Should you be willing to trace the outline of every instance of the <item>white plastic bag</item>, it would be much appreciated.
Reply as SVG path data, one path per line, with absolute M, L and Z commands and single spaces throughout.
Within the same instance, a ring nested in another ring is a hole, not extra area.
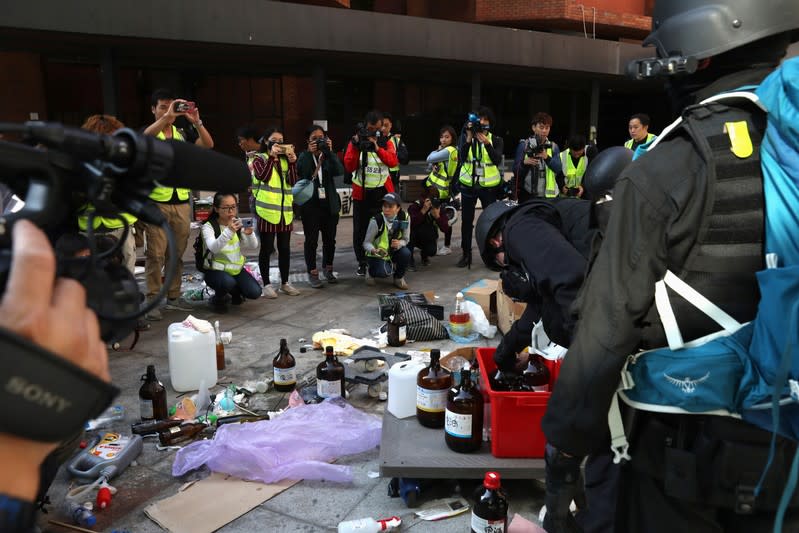
M 468 300 L 463 300 L 463 309 L 471 315 L 472 329 L 476 332 L 487 338 L 493 338 L 497 332 L 497 327 L 489 324 L 489 322 L 482 308 L 477 304 Z

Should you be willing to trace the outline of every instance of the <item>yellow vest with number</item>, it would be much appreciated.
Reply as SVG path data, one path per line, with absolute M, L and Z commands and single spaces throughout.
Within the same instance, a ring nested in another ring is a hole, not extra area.
M 466 160 L 462 163 L 459 179 L 460 183 L 468 187 L 472 187 L 476 184 L 485 188 L 497 187 L 501 182 L 501 177 L 498 167 L 491 160 L 486 149 L 479 141 L 476 149 L 474 146 L 469 146 Z M 473 175 L 473 170 L 475 163 L 479 163 L 483 172 L 483 176 Z M 489 144 L 492 140 L 492 134 L 488 133 Z M 479 152 L 479 158 L 477 158 L 475 151 Z
M 448 199 L 450 195 L 449 189 L 451 180 L 454 175 L 457 168 L 457 148 L 450 146 L 446 147 L 449 154 L 448 160 L 436 163 L 433 168 L 427 179 L 429 186 L 434 186 L 438 191 L 439 199 Z
M 656 138 L 656 135 L 652 134 L 653 133 L 648 133 L 646 139 L 644 143 L 645 144 L 650 142 Z M 624 143 L 624 146 L 629 149 L 633 149 L 632 148 L 634 141 L 634 139 L 630 139 Z
M 234 276 L 238 275 L 241 271 L 245 262 L 245 257 L 242 255 L 240 243 L 237 233 L 234 233 L 232 237 L 218 253 L 214 254 L 209 254 L 205 261 L 205 267 L 210 270 L 222 271 Z
M 177 196 L 179 200 L 185 201 L 189 199 L 190 189 L 184 188 L 163 187 L 159 185 L 154 188 L 150 195 L 151 199 L 157 202 L 168 202 L 173 196 L 173 191 L 177 191 Z M 183 141 L 185 140 L 179 129 L 172 125 L 172 138 L 176 140 Z M 161 140 L 166 140 L 165 134 L 161 131 L 155 136 Z
M 288 170 L 288 161 L 284 156 L 280 156 L 278 161 L 282 172 L 278 172 L 277 165 L 273 165 L 271 175 L 267 181 L 259 181 L 256 189 L 255 200 L 256 212 L 258 216 L 272 224 L 279 224 L 282 217 L 287 225 L 293 221 L 292 203 L 293 203 L 292 187 L 288 182 L 289 175 Z
M 373 251 L 367 252 L 366 256 L 382 259 L 387 261 L 391 261 L 389 252 L 390 250 L 388 223 L 383 218 L 383 227 L 381 232 L 377 236 L 372 243 L 375 248 L 386 252 L 386 256 L 381 256 Z
M 362 167 L 358 167 L 352 180 L 353 183 L 366 189 L 375 189 L 383 186 L 390 175 L 388 166 L 380 160 L 376 152 L 371 151 L 367 153 L 367 164 L 365 170 L 365 183 L 362 174 Z
M 571 154 L 570 149 L 560 153 L 563 172 L 565 179 L 565 186 L 568 188 L 576 188 L 581 185 L 582 179 L 587 167 L 587 157 L 584 153 L 579 159 L 578 164 L 575 168 Z
M 93 230 L 97 230 L 101 225 L 107 229 L 112 230 L 120 229 L 124 227 L 123 221 L 116 218 L 109 217 L 95 216 L 92 223 Z M 87 203 L 81 209 L 78 218 L 78 225 L 80 230 L 85 232 L 88 228 L 88 214 L 95 210 L 93 204 Z M 137 221 L 137 217 L 128 213 L 120 213 L 119 216 L 125 220 L 130 227 Z

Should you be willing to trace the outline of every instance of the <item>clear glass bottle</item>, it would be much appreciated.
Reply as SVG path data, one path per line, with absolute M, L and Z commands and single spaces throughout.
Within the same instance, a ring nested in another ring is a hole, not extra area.
M 296 373 L 296 360 L 289 350 L 286 339 L 280 339 L 280 346 L 278 354 L 273 358 L 273 374 L 275 390 L 281 392 L 290 392 L 295 389 L 297 380 Z
M 472 331 L 472 326 L 470 314 L 465 311 L 463 303 L 464 299 L 463 293 L 459 292 L 456 295 L 454 311 L 449 316 L 449 320 L 450 332 L 454 335 L 461 337 L 468 337 Z

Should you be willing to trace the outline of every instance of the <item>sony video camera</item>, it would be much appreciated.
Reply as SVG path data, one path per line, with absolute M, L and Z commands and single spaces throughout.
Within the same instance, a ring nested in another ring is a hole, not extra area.
M 552 148 L 552 143 L 548 141 L 545 137 L 534 135 L 525 140 L 524 154 L 529 158 L 533 158 L 538 156 L 547 150 Z
M 470 113 L 467 118 L 464 128 L 468 131 L 470 131 L 474 134 L 482 132 L 488 132 L 491 126 L 482 124 L 477 114 L 473 113 Z

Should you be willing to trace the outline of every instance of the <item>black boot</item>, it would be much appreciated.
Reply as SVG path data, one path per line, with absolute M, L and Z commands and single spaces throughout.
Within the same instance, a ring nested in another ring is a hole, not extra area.
M 467 251 L 463 251 L 463 254 L 461 258 L 456 265 L 458 268 L 470 267 L 471 263 L 471 250 Z

